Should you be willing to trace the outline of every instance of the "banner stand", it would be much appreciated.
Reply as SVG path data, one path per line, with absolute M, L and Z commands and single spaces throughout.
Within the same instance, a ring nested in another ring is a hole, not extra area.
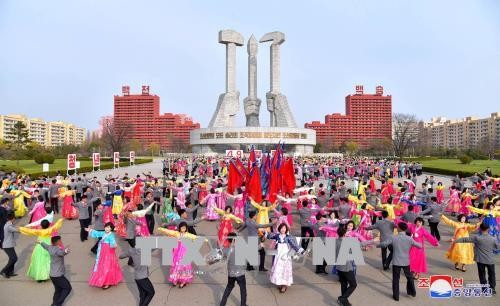
M 120 166 L 120 157 L 119 152 L 114 152 L 113 155 L 113 169 L 119 168 Z

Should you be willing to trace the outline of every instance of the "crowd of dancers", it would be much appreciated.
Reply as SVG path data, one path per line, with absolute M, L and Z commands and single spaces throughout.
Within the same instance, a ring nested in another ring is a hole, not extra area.
M 71 291 L 71 284 L 65 276 L 64 257 L 71 252 L 64 245 L 59 231 L 64 222 L 80 222 L 80 241 L 94 239 L 95 243 L 91 249 L 95 261 L 88 280 L 90 286 L 106 289 L 119 284 L 124 279 L 119 259 L 126 258 L 135 271 L 134 277 L 140 294 L 139 305 L 148 305 L 154 297 L 155 289 L 149 278 L 149 267 L 140 265 L 141 250 L 136 247 L 136 237 L 163 235 L 178 238 L 167 281 L 181 289 L 193 282 L 196 275 L 196 266 L 181 262 L 187 251 L 180 238 L 204 239 L 203 234 L 196 231 L 199 222 L 212 222 L 217 225 L 217 248 L 227 263 L 228 283 L 220 302 L 224 306 L 236 282 L 240 286 L 241 305 L 247 305 L 245 272 L 256 269 L 249 264 L 237 266 L 234 255 L 235 236 L 260 237 L 258 272 L 268 272 L 270 281 L 283 294 L 293 283 L 293 256 L 287 256 L 295 251 L 296 256 L 304 256 L 310 246 L 306 238 L 297 244 L 295 237 L 300 232 L 300 237 L 338 237 L 337 253 L 344 238 L 356 238 L 367 252 L 374 247 L 381 248 L 381 269 L 393 272 L 393 299 L 399 301 L 399 279 L 401 269 L 407 279 L 407 295 L 416 296 L 414 280 L 429 272 L 426 260 L 426 243 L 435 247 L 440 245 L 441 238 L 438 226 L 440 221 L 455 230 L 446 255 L 457 272 L 466 271 L 468 265 L 476 263 L 481 284 L 487 285 L 495 295 L 495 255 L 498 249 L 500 208 L 499 194 L 500 178 L 492 176 L 491 170 L 466 178 L 454 177 L 449 187 L 429 174 L 418 187 L 416 177 L 423 177 L 421 164 L 383 160 L 319 158 L 298 158 L 294 160 L 295 175 L 299 186 L 291 193 L 275 195 L 276 201 L 272 203 L 266 200 L 257 203 L 243 187 L 230 194 L 227 190 L 228 163 L 226 159 L 184 156 L 163 161 L 163 176 L 155 177 L 149 173 L 118 177 L 110 175 L 102 181 L 84 175 L 34 178 L 13 174 L 4 175 L 0 192 L 0 242 L 9 260 L 0 273 L 5 278 L 15 277 L 17 233 L 36 238 L 26 274 L 36 282 L 52 281 L 55 288 L 52 305 L 62 305 Z M 351 305 L 348 299 L 356 287 L 356 265 L 352 262 L 333 267 L 331 273 L 337 275 L 341 286 L 339 305 Z M 268 271 L 266 267 L 266 248 L 275 249 L 277 253 Z M 117 239 L 124 239 L 131 246 L 118 252 Z M 315 267 L 315 273 L 328 274 L 326 262 Z

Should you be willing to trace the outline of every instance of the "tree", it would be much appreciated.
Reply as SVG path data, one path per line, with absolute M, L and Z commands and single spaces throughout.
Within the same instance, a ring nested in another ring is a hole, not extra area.
M 322 144 L 318 142 L 314 147 L 313 152 L 316 153 L 321 153 L 322 151 Z
M 484 155 L 488 157 L 488 159 L 492 159 L 495 154 L 495 150 L 499 147 L 499 145 L 494 138 L 490 138 L 489 136 L 483 136 L 479 141 L 476 147 L 479 152 Z
M 343 143 L 340 149 L 348 154 L 355 154 L 358 149 L 359 146 L 358 145 L 355 141 L 351 140 L 348 140 Z
M 12 141 L 9 142 L 14 145 L 16 153 L 16 164 L 18 168 L 19 166 L 19 159 L 21 151 L 25 146 L 31 142 L 29 138 L 29 132 L 26 126 L 23 122 L 19 121 L 17 121 L 7 134 Z
M 393 146 L 395 155 L 401 158 L 409 148 L 411 148 L 413 143 L 417 142 L 418 132 L 418 122 L 415 116 L 410 114 L 395 113 L 393 116 Z
M 134 152 L 138 153 L 143 151 L 143 146 L 141 142 L 137 139 L 133 139 L 129 142 L 129 146 L 130 151 L 134 151 Z
M 368 149 L 367 151 L 375 155 L 383 156 L 386 155 L 390 154 L 392 150 L 392 140 L 389 138 L 378 139 L 380 138 L 376 139 L 372 139 L 369 144 Z
M 127 146 L 128 138 L 132 131 L 132 128 L 130 124 L 122 121 L 112 120 L 103 127 L 102 136 L 101 138 L 104 145 L 108 147 L 112 152 L 118 152 L 123 151 Z
M 148 148 L 151 152 L 151 155 L 153 158 L 154 154 L 154 153 L 158 152 L 159 154 L 160 149 L 160 145 L 156 143 L 152 143 L 150 144 L 149 144 Z

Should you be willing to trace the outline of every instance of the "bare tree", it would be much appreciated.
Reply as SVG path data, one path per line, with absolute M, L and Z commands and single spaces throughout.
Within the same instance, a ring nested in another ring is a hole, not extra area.
M 402 158 L 406 151 L 411 148 L 413 144 L 417 142 L 418 136 L 418 121 L 414 115 L 409 114 L 395 113 L 393 116 L 393 146 L 395 155 Z
M 131 135 L 132 129 L 131 124 L 121 121 L 112 120 L 103 127 L 102 138 L 104 145 L 108 147 L 112 152 L 117 152 L 121 151 L 126 148 L 129 141 L 129 136 Z
M 488 157 L 488 159 L 493 159 L 494 153 L 495 155 L 495 150 L 498 149 L 499 145 L 493 137 L 485 136 L 481 138 L 476 147 L 478 151 Z

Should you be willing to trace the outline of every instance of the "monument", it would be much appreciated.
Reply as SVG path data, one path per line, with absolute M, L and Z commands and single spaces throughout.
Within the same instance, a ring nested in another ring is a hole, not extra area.
M 244 42 L 243 36 L 234 30 L 220 30 L 218 42 L 226 45 L 226 92 L 219 96 L 217 107 L 207 128 L 198 129 L 190 132 L 190 143 L 192 147 L 193 153 L 225 153 L 227 149 L 248 150 L 252 144 L 257 149 L 269 151 L 279 142 L 284 143 L 286 152 L 306 154 L 312 154 L 316 141 L 316 132 L 311 129 L 298 128 L 291 112 L 286 96 L 281 93 L 280 84 L 280 46 L 285 40 L 284 33 L 276 31 L 265 34 L 260 40 L 259 43 L 271 42 L 270 51 L 270 90 L 266 94 L 267 108 L 270 114 L 270 127 L 261 127 L 259 118 L 261 101 L 258 97 L 257 90 L 257 62 L 258 42 L 252 34 L 247 44 L 248 62 L 248 95 L 244 100 L 244 111 L 246 118 L 246 127 L 235 127 L 235 117 L 239 109 L 239 92 L 236 87 L 236 46 L 243 46 Z
M 270 49 L 270 91 L 266 93 L 267 107 L 270 114 L 270 126 L 285 127 L 297 127 L 295 121 L 288 105 L 287 98 L 280 91 L 280 46 L 285 40 L 285 35 L 281 32 L 276 31 L 265 34 L 260 40 L 260 42 L 272 42 Z
M 257 57 L 258 44 L 253 34 L 249 40 L 247 45 L 248 59 L 248 96 L 244 100 L 244 107 L 246 118 L 246 126 L 251 126 L 256 127 L 260 126 L 259 120 L 259 116 L 261 101 L 257 96 Z
M 239 109 L 239 91 L 236 90 L 236 46 L 243 46 L 244 42 L 243 36 L 234 30 L 223 30 L 219 32 L 219 37 L 218 39 L 219 43 L 226 45 L 226 92 L 220 95 L 219 98 L 216 110 L 209 124 L 209 127 L 230 127 L 234 126 L 234 117 L 237 113 Z

